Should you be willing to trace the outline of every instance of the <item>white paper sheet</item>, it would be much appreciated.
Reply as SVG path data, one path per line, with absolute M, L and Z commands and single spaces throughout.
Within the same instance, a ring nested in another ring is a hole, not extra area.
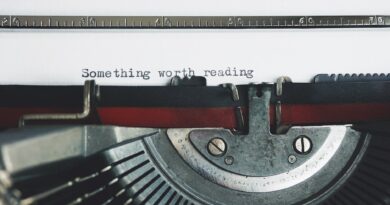
M 90 79 L 94 72 L 103 71 L 105 77 L 93 78 L 100 84 L 133 85 L 162 85 L 167 83 L 169 76 L 161 77 L 162 71 L 171 71 L 173 75 L 194 74 L 208 77 L 208 84 L 213 85 L 228 82 L 239 84 L 253 82 L 272 82 L 279 76 L 287 75 L 297 82 L 307 82 L 317 73 L 390 73 L 389 53 L 390 43 L 390 29 L 321 29 L 317 30 L 112 30 L 30 31 L 0 30 L 0 84 L 80 84 L 86 79 Z M 150 0 L 128 1 L 78 1 L 74 0 L 62 1 L 37 0 L 33 1 L 11 0 L 1 0 L 0 5 L 0 14 L 47 15 L 226 15 L 281 15 L 382 14 L 390 14 L 390 1 L 386 0 L 363 1 L 359 0 L 300 0 L 296 1 L 286 0 L 276 0 L 268 1 L 260 0 L 226 1 L 194 0 L 187 1 L 177 0 L 154 1 Z M 120 70 L 126 71 L 127 77 Z

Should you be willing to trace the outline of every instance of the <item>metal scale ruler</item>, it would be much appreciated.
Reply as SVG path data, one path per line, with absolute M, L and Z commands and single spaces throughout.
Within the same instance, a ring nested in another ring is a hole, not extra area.
M 390 27 L 390 15 L 352 16 L 24 16 L 0 15 L 0 28 L 5 29 L 75 29 L 108 29 L 112 28 L 119 29 L 260 29 L 295 28 L 299 29 L 314 28 L 377 28 Z

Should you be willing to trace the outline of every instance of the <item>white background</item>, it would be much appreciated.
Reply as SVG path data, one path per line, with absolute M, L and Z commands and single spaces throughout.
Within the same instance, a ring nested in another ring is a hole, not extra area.
M 292 77 L 294 81 L 309 81 L 316 73 L 371 73 L 375 72 L 390 73 L 390 29 L 319 29 L 315 30 L 158 30 L 122 30 L 106 31 L 102 30 L 40 31 L 0 30 L 0 84 L 82 84 L 81 69 L 85 68 L 108 69 L 118 68 L 179 69 L 190 66 L 194 69 L 235 67 L 255 69 L 255 79 L 237 78 L 210 78 L 208 84 L 217 84 L 225 82 L 240 83 L 274 81 L 278 76 L 285 75 Z M 0 0 L 0 15 L 357 15 L 390 15 L 390 1 L 386 0 L 258 0 L 222 0 L 218 1 L 208 0 L 105 0 L 69 0 L 65 1 L 43 0 Z M 142 85 L 160 85 L 166 83 L 167 79 L 156 79 L 147 81 L 126 79 L 97 79 L 98 84 Z

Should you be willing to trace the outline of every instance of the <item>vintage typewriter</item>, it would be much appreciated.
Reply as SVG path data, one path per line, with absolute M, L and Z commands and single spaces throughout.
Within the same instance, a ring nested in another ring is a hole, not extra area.
M 81 86 L 0 85 L 0 205 L 28 205 L 33 204 L 56 205 L 98 204 L 111 205 L 117 204 L 150 205 L 272 205 L 295 204 L 352 205 L 382 205 L 390 203 L 390 74 L 363 74 L 335 75 L 319 74 L 308 83 L 295 83 L 288 77 L 281 77 L 274 83 L 208 86 L 205 78 L 193 76 L 189 78 L 173 77 L 168 86 L 99 86 L 91 79 Z M 33 16 L 1 16 L 0 29 L 71 28 L 88 29 L 112 27 L 117 28 L 155 29 L 178 28 L 299 28 L 390 27 L 390 16 L 298 17 L 57 17 Z

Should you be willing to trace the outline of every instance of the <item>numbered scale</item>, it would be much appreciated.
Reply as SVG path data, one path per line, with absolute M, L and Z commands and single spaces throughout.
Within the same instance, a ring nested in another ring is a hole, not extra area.
M 0 15 L 0 28 L 8 28 L 15 29 L 19 28 L 38 29 L 46 28 L 55 29 L 107 29 L 111 28 L 122 29 L 212 29 L 259 29 L 263 28 L 267 29 L 282 28 L 350 28 L 373 27 L 390 27 L 390 15 L 354 16 L 22 16 Z

